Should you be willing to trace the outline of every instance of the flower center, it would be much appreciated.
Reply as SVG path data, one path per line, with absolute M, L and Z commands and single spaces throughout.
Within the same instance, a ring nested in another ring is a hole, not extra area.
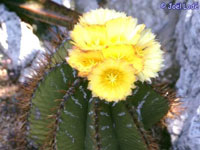
M 103 77 L 102 78 L 108 86 L 114 86 L 119 85 L 122 77 L 122 74 L 119 70 L 115 69 L 110 69 L 106 71 L 105 70 Z
M 112 84 L 114 84 L 116 82 L 118 75 L 116 74 L 110 73 L 112 74 L 108 74 L 107 76 L 107 80 Z
M 95 59 L 83 59 L 82 62 L 83 66 L 88 67 L 93 66 L 100 62 L 100 61 L 101 60 L 97 59 L 93 58 Z

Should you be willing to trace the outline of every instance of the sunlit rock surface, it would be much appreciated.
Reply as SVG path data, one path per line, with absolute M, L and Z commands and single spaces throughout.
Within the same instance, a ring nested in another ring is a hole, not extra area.
M 178 94 L 182 99 L 185 109 L 182 115 L 176 120 L 171 124 L 171 128 L 173 131 L 177 127 L 177 133 L 173 132 L 174 149 L 181 150 L 199 150 L 200 148 L 200 89 L 200 15 L 199 10 L 186 10 L 182 11 L 176 28 L 177 50 L 176 57 L 180 65 L 180 76 L 178 80 L 176 85 Z M 188 4 L 191 4 L 196 1 L 188 1 Z M 200 2 L 199 0 L 195 2 Z M 178 124 L 175 122 L 179 122 Z
M 68 8 L 72 8 L 73 10 L 74 6 L 74 0 L 51 0 L 53 1 Z
M 31 63 L 31 62 L 35 57 L 37 54 L 43 51 L 42 47 L 40 46 L 40 42 L 37 36 L 33 34 L 31 27 L 26 24 L 26 23 L 22 22 L 18 16 L 14 13 L 7 10 L 4 5 L 0 5 L 0 49 L 4 54 L 8 56 L 8 57 L 11 61 L 11 66 L 10 64 L 9 69 L 13 69 L 15 70 L 24 68 Z
M 76 10 L 78 10 L 80 12 L 85 12 L 89 11 L 93 9 L 97 9 L 99 7 L 96 0 L 75 0 L 75 6 Z

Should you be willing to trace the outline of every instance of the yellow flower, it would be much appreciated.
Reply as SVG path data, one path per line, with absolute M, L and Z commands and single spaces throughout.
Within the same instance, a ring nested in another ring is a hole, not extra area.
M 100 50 L 106 46 L 107 42 L 106 35 L 106 31 L 104 26 L 97 25 L 89 26 L 82 26 L 79 24 L 77 25 L 76 25 L 71 33 L 71 37 L 73 41 L 72 43 L 77 47 L 82 50 L 86 50 L 84 51 L 91 50 Z
M 137 24 L 137 19 L 133 19 L 132 17 L 128 17 L 123 13 L 118 13 L 113 10 L 103 9 L 98 9 L 85 14 L 80 18 L 80 22 L 76 25 L 71 33 L 71 37 L 73 41 L 72 43 L 77 47 L 82 50 L 100 50 L 108 46 L 120 44 L 132 44 L 132 45 L 136 44 L 140 37 L 140 33 L 144 30 L 145 26 L 144 24 L 138 25 Z
M 155 40 L 155 36 L 151 31 L 150 29 L 146 29 L 141 32 L 141 36 L 137 44 L 139 47 L 140 45 L 140 48 L 144 49 L 145 48 L 151 45 L 152 45 L 152 44 Z
M 117 18 L 122 17 L 126 17 L 126 14 L 125 13 L 117 12 L 114 10 L 112 10 L 100 8 L 100 9 L 93 10 L 82 15 L 84 16 L 80 17 L 80 21 L 79 19 L 80 24 L 85 25 L 85 24 L 88 25 L 104 25 L 107 21 Z
M 108 59 L 110 60 L 105 60 L 104 62 L 97 65 L 88 76 L 89 83 L 88 88 L 91 90 L 94 97 L 99 97 L 108 101 L 114 101 L 125 100 L 128 95 L 131 95 L 131 89 L 134 88 L 134 83 L 136 80 L 134 73 L 134 68 L 126 62 L 125 61 Z
M 140 37 L 140 33 L 142 32 L 145 27 L 145 24 L 137 25 L 137 19 L 133 19 L 132 17 L 125 17 L 123 18 L 119 18 L 113 19 L 109 21 L 105 24 L 108 38 L 108 41 L 107 41 L 109 45 L 126 44 L 130 44 L 135 45 L 138 41 Z
M 131 94 L 132 89 L 136 80 L 144 81 L 148 81 L 157 76 L 163 64 L 163 53 L 161 50 L 160 45 L 155 39 L 155 35 L 150 30 L 146 29 L 144 24 L 137 25 L 137 19 L 127 16 L 123 13 L 101 8 L 84 14 L 80 19 L 78 24 L 76 25 L 71 33 L 72 42 L 74 46 L 70 52 L 67 61 L 71 66 L 79 71 L 79 76 L 88 78 L 89 82 L 88 88 L 92 91 L 93 96 L 110 101 L 114 101 L 125 100 L 127 96 Z
M 143 59 L 142 54 L 139 53 L 143 53 L 137 50 L 140 50 L 131 45 L 112 45 L 114 46 L 110 46 L 102 50 L 103 55 L 105 58 L 109 58 L 117 60 L 122 60 L 126 61 L 131 64 L 132 64 L 135 70 L 135 73 L 139 73 L 138 72 L 142 71 L 144 63 Z
M 158 76 L 158 71 L 160 71 L 162 66 L 163 66 L 163 53 L 160 49 L 160 45 L 159 43 L 154 41 L 154 42 L 150 43 L 153 44 L 145 48 L 144 52 L 143 50 L 144 57 L 143 55 L 144 63 L 144 67 L 143 69 L 138 75 L 139 80 L 143 82 L 144 81 L 150 81 L 151 78 L 154 78 Z
M 78 70 L 79 72 L 79 74 L 78 75 L 82 77 L 86 77 L 91 71 L 94 66 L 101 62 L 102 62 L 103 58 L 101 51 L 88 51 L 88 52 L 77 50 L 79 49 L 74 49 L 69 52 L 69 58 L 68 56 L 67 61 L 70 65 L 72 67 Z
M 138 48 L 139 49 L 143 51 L 143 55 L 144 65 L 143 69 L 138 75 L 139 80 L 143 82 L 144 81 L 150 81 L 151 78 L 154 78 L 158 76 L 158 71 L 160 71 L 162 66 L 163 66 L 163 52 L 160 45 L 156 40 L 155 42 L 155 35 L 149 30 L 144 30 L 141 34 L 141 36 L 137 44 L 136 44 Z
M 102 50 L 103 56 L 106 58 L 119 59 L 123 59 L 128 61 L 132 60 L 131 58 L 134 54 L 134 50 L 132 45 L 112 45 L 114 46 L 110 46 Z

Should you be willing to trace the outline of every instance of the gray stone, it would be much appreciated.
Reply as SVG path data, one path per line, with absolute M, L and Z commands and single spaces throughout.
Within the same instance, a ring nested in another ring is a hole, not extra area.
M 43 48 L 41 47 L 40 42 L 37 36 L 33 34 L 33 33 L 30 26 L 20 20 L 20 18 L 14 13 L 7 10 L 4 5 L 0 5 L 0 50 L 3 54 L 8 56 L 11 60 L 11 62 L 12 62 L 8 69 L 12 69 L 16 70 L 20 68 L 23 68 L 30 64 L 38 52 L 42 52 Z
M 74 9 L 74 0 L 51 0 L 53 1 L 68 8 Z
M 149 0 L 144 1 L 138 0 L 124 0 L 126 1 L 118 0 L 109 0 L 107 4 L 107 7 L 113 9 L 120 11 L 125 12 L 129 15 L 134 17 L 138 18 L 139 23 L 143 23 L 148 26 L 146 27 L 152 28 L 153 32 L 156 32 L 163 28 L 163 26 L 167 24 L 169 20 L 168 16 L 168 12 L 165 12 L 165 10 L 160 8 L 161 1 L 159 0 L 153 0 L 155 1 Z
M 75 6 L 76 10 L 82 13 L 83 12 L 87 12 L 93 9 L 97 9 L 99 7 L 97 1 L 98 0 L 75 0 Z
M 175 120 L 170 121 L 169 129 L 177 128 L 180 132 L 177 134 L 173 134 L 176 132 L 171 131 L 174 145 L 174 149 L 181 150 L 199 150 L 200 148 L 200 89 L 200 37 L 199 39 L 200 33 L 200 15 L 199 10 L 185 10 L 181 12 L 181 13 L 176 29 L 177 50 L 176 57 L 180 65 L 180 76 L 176 84 L 177 90 L 178 95 L 182 97 L 183 105 L 185 108 L 184 112 Z M 195 2 L 200 2 L 199 0 L 193 1 L 189 0 L 187 4 L 191 4 Z M 175 122 L 180 122 L 180 124 L 176 124 Z

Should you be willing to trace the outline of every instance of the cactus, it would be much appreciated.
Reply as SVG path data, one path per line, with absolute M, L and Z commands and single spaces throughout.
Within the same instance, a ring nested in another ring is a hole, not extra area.
M 157 150 L 161 148 L 157 141 L 152 136 L 150 132 L 154 125 L 160 121 L 166 114 L 170 106 L 170 102 L 151 86 L 146 83 L 139 82 L 148 80 L 152 77 L 156 77 L 157 67 L 147 76 L 141 76 L 140 81 L 135 82 L 136 88 L 132 90 L 132 94 L 127 97 L 123 101 L 111 102 L 106 101 L 94 96 L 88 88 L 88 81 L 84 78 L 80 78 L 76 70 L 72 69 L 72 67 L 82 72 L 73 65 L 74 61 L 69 62 L 65 60 L 69 49 L 76 51 L 80 46 L 83 54 L 84 50 L 88 50 L 88 45 L 96 44 L 96 35 L 94 39 L 87 45 L 83 45 L 89 41 L 81 41 L 84 37 L 78 39 L 80 30 L 81 32 L 87 23 L 91 23 L 83 19 L 79 25 L 73 30 L 72 39 L 75 46 L 72 48 L 69 41 L 65 41 L 55 52 L 47 54 L 41 62 L 39 68 L 35 70 L 36 74 L 26 83 L 22 83 L 21 94 L 19 98 L 19 103 L 24 115 L 20 119 L 23 123 L 20 132 L 16 138 L 19 149 L 59 150 L 146 150 Z M 59 10 L 57 5 L 51 2 L 51 7 L 47 8 L 45 4 L 50 2 L 44 1 L 44 4 L 33 1 L 25 3 L 4 2 L 9 6 L 17 6 L 12 8 L 16 8 L 25 11 L 29 17 L 41 20 L 48 23 L 66 26 L 71 30 L 81 14 L 63 8 L 59 11 L 49 11 L 52 10 Z M 34 3 L 45 6 L 43 11 L 50 14 L 54 14 L 55 18 L 47 18 L 52 15 L 43 16 L 36 13 L 32 12 Z M 103 37 L 100 42 L 99 48 L 103 45 L 107 49 L 108 44 Z M 154 36 L 147 30 L 142 34 L 150 38 L 154 39 Z M 132 64 L 135 68 L 135 72 L 140 72 L 143 67 Z M 158 49 L 159 55 L 151 55 L 154 57 L 159 58 L 160 53 L 159 44 L 154 48 Z M 138 25 L 138 33 L 143 30 L 144 25 Z M 88 30 L 88 33 L 93 34 L 97 30 Z M 149 42 L 144 39 L 144 43 L 140 43 L 142 45 Z M 125 43 L 132 45 L 135 41 Z M 93 47 L 89 47 L 90 50 L 97 49 Z M 134 58 L 140 61 L 139 56 Z M 64 17 L 60 18 L 60 12 Z M 114 43 L 116 46 L 120 40 Z M 127 48 L 131 48 L 127 45 L 123 45 Z M 156 61 L 158 66 L 161 62 Z M 124 17 L 124 13 L 119 16 Z M 157 43 L 150 40 L 153 44 Z M 82 77 L 85 75 L 83 70 Z M 71 57 L 75 54 L 72 52 Z M 108 10 L 105 11 L 109 14 Z M 122 43 L 122 49 L 124 48 Z M 109 100 L 114 100 L 110 98 Z
M 48 150 L 52 149 L 63 150 L 128 150 L 136 149 L 139 150 L 147 150 L 160 149 L 149 133 L 149 130 L 167 113 L 169 105 L 168 100 L 161 96 L 159 93 L 155 92 L 151 86 L 145 83 L 137 82 L 137 88 L 133 90 L 132 95 L 127 97 L 126 101 L 113 102 L 109 102 L 92 97 L 91 91 L 87 89 L 87 80 L 77 77 L 77 73 L 65 61 L 65 57 L 67 53 L 67 49 L 71 47 L 67 40 L 56 52 L 50 56 L 45 56 L 49 64 L 42 65 L 38 71 L 38 74 L 31 80 L 27 84 L 23 85 L 23 94 L 20 102 L 25 114 L 23 118 L 24 123 L 23 130 L 24 135 L 22 136 L 25 147 L 31 147 L 31 149 L 43 149 Z
M 55 53 L 46 55 L 44 60 L 41 60 L 39 69 L 36 69 L 37 74 L 26 83 L 22 83 L 21 94 L 19 101 L 20 106 L 24 114 L 19 120 L 23 122 L 21 131 L 16 138 L 18 149 L 60 150 L 145 150 L 157 150 L 162 148 L 152 136 L 150 132 L 154 125 L 160 121 L 166 114 L 171 104 L 166 97 L 163 97 L 163 93 L 147 84 L 137 81 L 136 88 L 132 90 L 132 95 L 128 96 L 125 101 L 113 102 L 109 102 L 92 96 L 91 91 L 87 89 L 88 83 L 87 79 L 79 78 L 76 71 L 72 69 L 70 65 L 66 63 L 65 59 L 71 46 L 69 41 L 66 41 L 57 49 Z M 40 20 L 47 23 L 63 25 L 71 29 L 77 21 L 80 14 L 64 8 L 58 10 L 58 6 L 52 2 L 44 1 L 44 4 L 33 1 L 29 3 L 20 2 L 3 1 L 9 6 L 14 9 L 19 9 L 29 17 Z M 34 4 L 43 5 L 45 9 L 32 11 Z M 50 15 L 43 16 L 43 12 L 47 11 Z M 47 2 L 51 7 L 46 7 Z M 38 15 L 39 11 L 42 14 Z M 57 17 L 52 18 L 53 15 Z M 79 37 L 79 30 L 77 34 Z

